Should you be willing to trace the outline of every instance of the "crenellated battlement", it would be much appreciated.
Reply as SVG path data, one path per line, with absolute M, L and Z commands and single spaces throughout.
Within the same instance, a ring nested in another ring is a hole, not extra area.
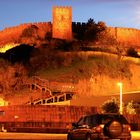
M 1 29 L 0 33 L 3 32 L 13 30 L 11 31 L 21 28 L 25 28 L 32 25 L 40 26 L 41 25 L 52 25 L 52 23 L 50 22 L 34 22 L 32 23 L 23 23 L 19 25 L 10 27 L 5 27 L 2 31 Z
M 61 11 L 69 9 L 72 9 L 72 6 L 53 6 L 53 9 L 57 9 L 57 10 Z
M 70 6 L 53 6 L 53 8 L 59 8 L 57 9 L 62 10 L 66 8 L 66 9 L 73 8 Z
M 75 27 L 85 27 L 86 25 L 86 23 L 84 22 L 72 22 L 72 26 Z

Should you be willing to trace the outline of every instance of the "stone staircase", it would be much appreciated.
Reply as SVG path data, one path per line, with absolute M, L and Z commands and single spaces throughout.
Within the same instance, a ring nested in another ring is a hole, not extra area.
M 72 96 L 75 94 L 74 87 L 72 84 L 68 84 L 62 83 L 51 81 L 51 82 L 45 79 L 41 79 L 40 77 L 35 76 L 33 77 L 32 77 L 31 81 L 27 83 L 27 84 L 30 89 L 30 91 L 34 92 L 34 93 L 39 95 L 37 96 L 36 94 L 35 96 L 33 95 L 31 96 L 29 101 L 24 104 L 31 104 L 33 105 L 42 104 L 40 105 L 47 104 L 61 102 L 67 101 L 72 99 Z

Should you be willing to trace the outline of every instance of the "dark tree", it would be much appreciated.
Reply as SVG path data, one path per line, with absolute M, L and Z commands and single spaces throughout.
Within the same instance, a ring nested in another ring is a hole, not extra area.
M 7 50 L 3 57 L 8 60 L 12 63 L 20 62 L 24 64 L 27 64 L 29 62 L 30 56 L 31 53 L 34 48 L 33 46 L 29 46 L 29 45 L 22 44 L 22 45 L 17 46 L 11 49 Z
M 136 52 L 135 48 L 131 47 L 129 49 L 128 47 L 127 54 L 128 56 L 135 57 L 139 57 L 137 51 Z
M 95 22 L 94 19 L 92 19 L 90 18 L 87 23 L 86 26 L 85 34 L 84 35 L 84 39 L 88 41 L 95 40 L 96 38 L 97 31 L 97 27 Z
M 107 101 L 103 104 L 101 108 L 102 108 L 103 113 L 119 113 L 119 109 L 118 104 L 115 98 L 112 99 Z
M 92 25 L 92 24 L 96 24 L 94 20 L 95 19 L 90 18 L 87 23 L 87 24 Z

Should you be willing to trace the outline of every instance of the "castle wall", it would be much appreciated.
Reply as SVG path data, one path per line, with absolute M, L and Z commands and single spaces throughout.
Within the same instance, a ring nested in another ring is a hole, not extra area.
M 139 49 L 140 45 L 140 30 L 131 28 L 121 28 L 117 27 L 113 28 L 114 27 L 109 27 L 110 34 L 116 38 L 118 42 L 122 44 L 130 47 L 131 46 L 135 46 L 136 48 L 138 47 Z
M 52 27 L 52 26 L 51 22 L 37 22 L 35 23 L 29 23 L 21 24 L 17 26 L 5 28 L 4 30 L 0 31 L 0 45 L 3 45 L 10 42 L 13 43 L 13 41 L 17 41 L 20 36 L 21 35 L 23 30 L 29 26 L 34 25 L 36 25 L 39 29 L 39 35 L 43 37 L 44 37 L 44 35 L 47 31 L 51 31 Z
M 119 43 L 125 46 L 129 46 L 128 47 L 132 46 L 140 49 L 140 30 L 131 28 L 127 28 L 115 27 L 108 27 L 108 30 L 111 35 L 115 38 L 116 38 Z M 85 28 L 86 24 L 87 23 L 77 22 L 72 22 L 72 29 L 74 30 L 76 27 L 78 30 L 79 26 L 81 28 Z
M 21 24 L 17 26 L 6 28 L 4 30 L 0 31 L 0 45 L 2 46 L 4 44 L 9 43 L 13 43 L 13 41 L 17 41 L 21 34 L 23 30 L 29 26 L 34 25 L 36 25 L 40 30 L 39 29 L 39 34 L 41 37 L 45 37 L 44 36 L 47 31 L 51 32 L 52 28 L 52 26 L 51 22 L 37 22 L 35 23 L 31 23 Z M 132 46 L 138 48 L 136 49 L 140 49 L 140 30 L 131 28 L 127 28 L 113 27 L 108 27 L 110 34 L 116 38 L 118 42 L 124 45 L 129 47 Z M 53 32 L 53 37 L 57 39 L 57 35 L 61 35 L 58 38 L 60 37 L 62 39 L 71 39 L 72 37 L 72 29 L 73 28 L 83 27 L 84 28 L 86 24 L 85 23 L 75 22 L 71 23 L 70 27 L 71 26 L 73 27 L 71 28 L 63 28 L 63 30 L 60 26 L 60 29 Z M 53 30 L 55 30 L 56 27 L 53 26 Z M 57 24 L 59 22 L 57 22 L 53 24 Z

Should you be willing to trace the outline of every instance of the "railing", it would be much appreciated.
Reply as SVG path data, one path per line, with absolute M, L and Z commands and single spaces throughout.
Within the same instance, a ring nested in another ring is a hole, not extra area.
M 39 98 L 35 100 L 31 101 L 29 101 L 25 104 L 40 105 L 52 105 L 50 104 L 54 105 L 52 104 L 57 105 L 62 105 L 67 104 L 65 105 L 70 105 L 70 102 L 67 101 L 69 101 L 73 98 L 71 97 L 76 93 L 72 92 L 64 93 L 66 92 L 62 93 L 64 92 L 61 93 L 56 95 L 45 97 L 47 98 L 40 98 L 42 99 Z

